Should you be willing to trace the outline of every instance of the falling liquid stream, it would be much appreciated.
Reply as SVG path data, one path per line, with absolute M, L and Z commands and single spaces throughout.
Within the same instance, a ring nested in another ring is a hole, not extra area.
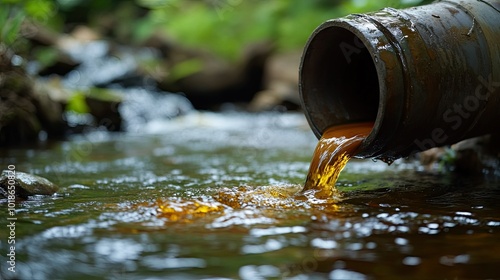
M 309 171 L 302 193 L 309 196 L 313 196 L 319 199 L 329 199 L 339 197 L 339 191 L 334 187 L 340 173 L 347 163 L 349 159 L 353 157 L 363 141 L 368 135 L 373 127 L 373 123 L 355 123 L 344 125 L 330 127 L 324 132 L 314 152 Z

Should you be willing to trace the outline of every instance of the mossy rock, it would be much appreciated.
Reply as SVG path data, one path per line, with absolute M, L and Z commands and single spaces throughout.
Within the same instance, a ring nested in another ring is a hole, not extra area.
M 10 186 L 15 186 L 15 193 L 16 197 L 22 198 L 26 199 L 28 196 L 37 195 L 52 195 L 58 191 L 59 187 L 45 178 L 38 176 L 22 172 L 16 171 L 15 172 L 7 170 L 4 170 L 0 176 L 0 186 L 2 190 L 0 193 L 6 197 L 10 194 L 9 189 Z

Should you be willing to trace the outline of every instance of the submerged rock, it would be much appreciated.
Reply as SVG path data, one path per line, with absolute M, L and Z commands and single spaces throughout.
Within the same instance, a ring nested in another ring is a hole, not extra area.
M 15 196 L 21 198 L 26 198 L 33 195 L 53 195 L 58 190 L 58 186 L 48 180 L 48 179 L 38 176 L 22 172 L 6 170 L 4 170 L 0 176 L 0 194 L 6 197 L 12 193 L 8 192 L 11 191 L 13 185 L 15 188 Z

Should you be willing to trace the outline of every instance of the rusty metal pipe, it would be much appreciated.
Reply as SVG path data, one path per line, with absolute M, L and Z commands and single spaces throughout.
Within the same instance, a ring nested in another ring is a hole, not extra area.
M 354 14 L 343 18 L 326 21 L 315 30 L 305 46 L 300 68 L 300 90 L 302 105 L 313 132 L 319 138 L 328 127 L 347 123 L 373 121 L 374 126 L 355 156 L 359 158 L 381 158 L 389 161 L 436 146 L 452 144 L 471 137 L 500 131 L 500 0 L 446 0 L 419 7 L 400 10 L 389 8 L 376 12 L 364 14 Z

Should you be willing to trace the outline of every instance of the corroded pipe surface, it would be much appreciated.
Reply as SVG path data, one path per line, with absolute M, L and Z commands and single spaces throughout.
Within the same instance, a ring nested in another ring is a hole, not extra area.
M 475 136 L 500 131 L 500 0 L 446 0 L 423 6 L 401 10 L 387 8 L 377 12 L 351 15 L 343 18 L 326 21 L 313 32 L 305 47 L 300 69 L 300 88 L 303 108 L 312 129 L 318 138 L 329 126 L 355 122 L 374 121 L 375 125 L 355 157 L 362 158 L 381 158 L 389 161 L 436 146 L 451 144 Z

